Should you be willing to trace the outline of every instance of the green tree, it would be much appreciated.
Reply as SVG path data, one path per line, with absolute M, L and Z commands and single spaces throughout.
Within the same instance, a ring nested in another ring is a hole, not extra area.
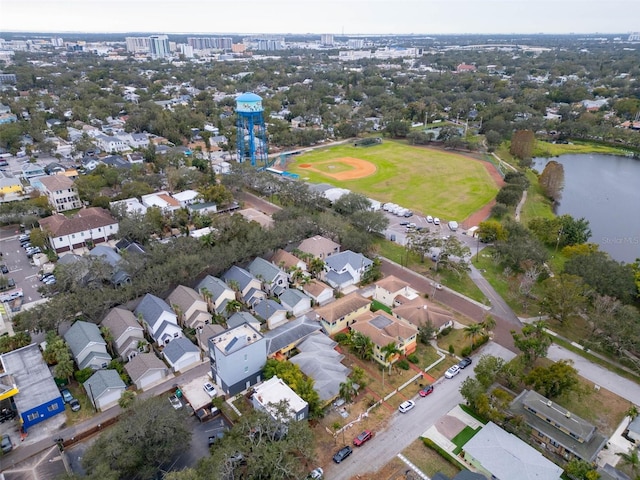
M 631 475 L 637 479 L 636 475 L 639 470 L 640 472 L 640 458 L 639 453 L 637 447 L 630 447 L 627 452 L 619 452 L 615 454 L 620 457 L 620 461 L 625 465 L 629 466 L 631 471 Z
M 129 478 L 150 479 L 155 478 L 161 465 L 169 465 L 172 460 L 190 444 L 191 432 L 186 421 L 184 410 L 175 410 L 163 396 L 137 401 L 132 407 L 124 412 L 120 422 L 103 432 L 99 438 L 86 450 L 82 460 L 84 468 L 88 471 L 108 467 L 111 471 L 118 472 L 120 478 Z
M 391 369 L 393 364 L 399 357 L 402 352 L 397 347 L 396 342 L 391 342 L 384 346 L 380 349 L 383 354 L 385 363 L 388 363 L 389 369 L 389 374 L 391 374 Z
M 575 391 L 579 386 L 578 371 L 572 366 L 573 362 L 569 360 L 563 360 L 553 363 L 547 367 L 537 367 L 530 371 L 524 380 L 527 385 L 531 385 L 534 389 L 542 395 L 548 398 L 553 399 L 572 391 Z
M 589 462 L 575 458 L 570 461 L 566 464 L 565 470 L 566 474 L 572 478 L 578 480 L 596 480 L 601 477 L 597 472 L 594 465 Z
M 546 357 L 548 349 L 552 342 L 551 337 L 546 331 L 547 325 L 543 320 L 524 325 L 520 334 L 512 330 L 511 334 L 514 340 L 514 345 L 522 352 L 525 365 L 532 366 L 535 362 L 537 358 Z
M 541 303 L 542 311 L 551 317 L 564 324 L 573 316 L 582 312 L 586 305 L 585 289 L 582 279 L 577 276 L 564 273 L 547 279 L 542 283 L 543 291 L 543 299 Z
M 350 342 L 351 348 L 358 357 L 363 360 L 369 360 L 373 358 L 374 350 L 374 345 L 372 339 L 360 332 L 356 331 L 351 334 Z
M 474 369 L 476 379 L 486 390 L 493 384 L 503 369 L 505 363 L 503 359 L 490 355 L 483 355 L 477 363 L 476 367 Z
M 126 410 L 127 409 L 131 407 L 132 407 L 136 400 L 136 396 L 135 393 L 129 390 L 125 390 L 122 394 L 120 400 L 119 398 L 118 404 L 121 408 Z
M 479 228 L 477 233 L 479 240 L 485 243 L 491 243 L 500 240 L 506 240 L 506 233 L 501 223 L 495 220 L 487 220 L 479 224 Z
M 357 390 L 354 383 L 352 379 L 347 378 L 344 382 L 340 383 L 339 390 L 339 395 L 345 402 L 350 403 L 357 394 Z
M 470 338 L 472 345 L 472 349 L 476 348 L 475 347 L 475 342 L 477 338 L 481 335 L 483 331 L 483 327 L 482 323 L 473 323 L 464 327 L 463 330 L 465 337 Z
M 440 252 L 435 261 L 435 265 L 436 273 L 440 267 L 441 268 L 448 270 L 459 276 L 461 276 L 469 270 L 469 266 L 467 260 L 465 259 L 471 255 L 471 250 L 456 237 L 452 235 L 441 243 L 440 248 Z

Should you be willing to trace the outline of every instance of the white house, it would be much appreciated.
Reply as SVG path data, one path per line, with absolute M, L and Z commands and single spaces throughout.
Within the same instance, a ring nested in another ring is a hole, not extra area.
M 121 207 L 125 209 L 126 214 L 129 215 L 136 214 L 145 215 L 148 209 L 148 207 L 144 205 L 136 198 L 130 198 L 126 199 L 112 202 L 109 203 L 111 208 L 123 206 Z
M 99 134 L 94 137 L 97 145 L 99 147 L 104 151 L 109 153 L 126 151 L 130 149 L 129 145 L 125 142 L 118 136 L 110 136 L 102 134 Z
M 330 285 L 335 288 L 342 289 L 359 283 L 363 274 L 372 266 L 373 262 L 361 254 L 348 250 L 331 256 L 325 259 L 325 270 L 323 278 Z
M 141 353 L 125 364 L 125 370 L 138 390 L 143 390 L 164 380 L 170 374 L 169 370 L 163 361 L 158 358 L 154 353 Z
M 253 307 L 254 314 L 266 322 L 269 329 L 273 329 L 287 322 L 287 310 L 279 303 L 271 299 L 264 299 L 257 302 Z
M 318 305 L 323 306 L 330 302 L 334 299 L 334 291 L 331 287 L 320 281 L 313 278 L 310 282 L 302 286 L 302 291 L 306 294 Z
M 147 342 L 144 336 L 144 330 L 131 311 L 122 308 L 116 307 L 109 312 L 101 322 L 101 326 L 108 328 L 113 338 L 113 344 L 116 351 L 123 360 L 130 360 L 140 353 L 144 348 Z
M 298 317 L 311 310 L 311 299 L 306 294 L 299 290 L 295 289 L 286 289 L 279 298 L 283 307 L 295 317 Z
M 177 210 L 181 208 L 180 202 L 176 200 L 169 194 L 165 191 L 160 191 L 152 194 L 144 195 L 141 198 L 142 204 L 149 208 L 153 207 L 157 207 L 161 209 L 164 213 L 168 213 Z
M 118 232 L 119 226 L 118 222 L 108 211 L 98 207 L 91 207 L 80 210 L 74 217 L 67 217 L 58 213 L 39 220 L 41 229 L 47 234 L 51 247 L 58 253 L 84 247 L 90 244 L 104 243 L 113 238 Z
M 186 191 L 179 192 L 172 195 L 175 200 L 177 200 L 182 207 L 186 207 L 193 204 L 197 202 L 199 196 L 200 198 L 200 193 L 194 190 L 184 190 Z
M 275 376 L 270 379 L 255 387 L 252 399 L 252 404 L 256 409 L 268 412 L 275 420 L 285 422 L 291 419 L 299 421 L 308 417 L 309 411 L 308 403 L 298 396 L 293 390 L 278 377 Z M 289 409 L 287 413 L 288 418 L 282 418 L 276 407 L 282 401 L 287 402 Z
M 163 356 L 174 372 L 181 372 L 186 370 L 190 367 L 200 362 L 200 349 L 188 339 L 183 336 L 172 341 L 164 347 L 162 352 Z
M 83 385 L 88 396 L 94 406 L 99 410 L 105 410 L 117 404 L 126 388 L 125 384 L 120 377 L 116 370 L 99 370 L 94 373 Z
M 146 294 L 134 311 L 135 315 L 142 319 L 150 336 L 154 339 L 159 346 L 163 346 L 169 343 L 173 340 L 182 337 L 183 333 L 177 321 L 177 315 L 165 301 L 151 294 Z

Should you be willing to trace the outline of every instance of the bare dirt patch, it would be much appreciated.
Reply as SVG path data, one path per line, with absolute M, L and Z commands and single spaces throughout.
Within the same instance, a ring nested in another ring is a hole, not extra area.
M 372 175 L 376 172 L 377 168 L 374 164 L 368 161 L 351 157 L 342 157 L 322 162 L 318 162 L 312 165 L 310 164 L 303 164 L 299 167 L 317 172 L 339 181 L 351 180 L 363 178 Z M 332 173 L 324 171 L 323 169 L 315 168 L 315 166 L 324 165 L 329 165 L 330 169 L 332 164 L 342 164 L 348 167 L 348 170 Z

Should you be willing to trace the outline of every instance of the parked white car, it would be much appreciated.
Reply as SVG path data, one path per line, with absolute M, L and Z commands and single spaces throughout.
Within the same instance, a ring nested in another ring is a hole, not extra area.
M 398 408 L 401 413 L 405 413 L 414 408 L 415 404 L 415 402 L 411 400 L 408 400 L 400 404 L 399 408 Z
M 460 368 L 458 365 L 454 365 L 448 369 L 445 373 L 445 378 L 450 379 L 460 373 Z

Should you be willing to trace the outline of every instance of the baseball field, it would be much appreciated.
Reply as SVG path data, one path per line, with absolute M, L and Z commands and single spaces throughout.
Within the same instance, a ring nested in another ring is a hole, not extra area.
M 423 213 L 448 219 L 461 221 L 487 204 L 494 198 L 499 189 L 493 165 L 457 153 L 407 145 L 396 141 L 385 140 L 382 144 L 366 147 L 354 147 L 351 143 L 317 150 L 299 156 L 286 167 L 288 171 L 299 174 L 301 179 L 315 183 L 327 183 L 359 193 L 382 202 L 392 202 Z

